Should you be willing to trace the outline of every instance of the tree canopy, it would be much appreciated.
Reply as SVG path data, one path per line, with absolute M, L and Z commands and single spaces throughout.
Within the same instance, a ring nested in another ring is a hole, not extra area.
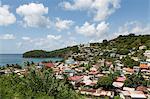
M 79 98 L 78 94 L 75 92 L 69 84 L 67 84 L 65 80 L 63 81 L 55 78 L 55 77 L 51 70 L 46 70 L 44 69 L 40 71 L 38 71 L 34 69 L 30 69 L 29 73 L 25 76 L 20 76 L 16 74 L 5 75 L 1 75 L 0 78 L 0 96 L 2 99 L 5 98 L 23 98 L 25 97 L 30 99 L 31 98 L 39 98 L 54 99 L 75 99 Z

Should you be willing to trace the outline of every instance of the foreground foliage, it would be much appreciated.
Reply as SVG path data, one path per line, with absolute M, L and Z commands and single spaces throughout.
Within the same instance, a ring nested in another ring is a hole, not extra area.
M 21 98 L 26 98 L 30 99 L 30 98 L 55 99 L 75 99 L 79 98 L 78 94 L 73 91 L 72 86 L 69 85 L 65 80 L 63 81 L 56 79 L 54 75 L 51 70 L 46 70 L 38 71 L 34 69 L 31 69 L 29 73 L 25 76 L 20 76 L 15 74 L 7 75 L 1 75 L 0 78 L 0 97 L 1 99 L 16 98 L 23 99 Z

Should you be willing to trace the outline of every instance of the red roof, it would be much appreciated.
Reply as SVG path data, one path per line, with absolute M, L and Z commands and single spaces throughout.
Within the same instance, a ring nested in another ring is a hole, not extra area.
M 125 68 L 126 71 L 132 73 L 134 72 L 134 70 L 130 68 Z
M 148 69 L 149 67 L 147 63 L 141 63 L 140 66 L 141 69 Z
M 93 71 L 95 72 L 90 72 L 88 73 L 94 75 L 98 74 L 98 71 Z
M 96 92 L 96 89 L 81 89 L 80 91 L 92 92 L 92 93 Z
M 49 68 L 54 67 L 54 64 L 52 63 L 43 63 L 44 65 L 45 66 Z
M 123 82 L 127 79 L 124 77 L 117 77 L 116 81 L 119 82 Z
M 147 88 L 143 86 L 139 86 L 135 89 L 138 91 L 143 91 L 147 90 Z
M 72 76 L 67 79 L 69 80 L 76 81 L 81 79 L 82 78 L 84 77 L 82 76 Z

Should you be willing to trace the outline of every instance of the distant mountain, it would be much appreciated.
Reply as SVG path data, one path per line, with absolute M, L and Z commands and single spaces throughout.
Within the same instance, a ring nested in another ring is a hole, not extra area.
M 107 49 L 111 49 L 116 48 L 118 53 L 126 54 L 128 51 L 132 49 L 136 50 L 140 47 L 139 46 L 143 45 L 147 46 L 147 49 L 150 49 L 150 35 L 140 35 L 131 34 L 127 35 L 121 35 L 114 39 L 108 41 L 104 39 L 102 43 L 90 43 L 90 47 L 92 48 L 96 47 L 94 48 Z M 52 51 L 36 50 L 29 51 L 24 53 L 23 56 L 24 57 L 40 58 L 51 57 L 67 57 L 71 55 L 73 53 L 78 53 L 81 51 L 78 48 L 78 46 L 71 46 L 73 47 L 68 47 Z

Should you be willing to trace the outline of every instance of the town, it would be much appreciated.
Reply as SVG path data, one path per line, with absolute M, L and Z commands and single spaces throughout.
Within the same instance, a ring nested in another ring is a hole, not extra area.
M 6 74 L 15 73 L 21 76 L 26 74 L 28 71 L 29 66 L 33 66 L 38 70 L 43 69 L 41 68 L 51 69 L 55 75 L 56 78 L 62 80 L 67 79 L 72 86 L 75 91 L 80 94 L 89 97 L 106 97 L 111 98 L 113 99 L 115 95 L 116 96 L 120 97 L 122 99 L 149 99 L 150 97 L 150 50 L 144 45 L 139 46 L 135 51 L 135 48 L 131 49 L 126 55 L 126 53 L 120 54 L 117 52 L 117 48 L 107 49 L 102 49 L 93 45 L 89 43 L 87 44 L 82 44 L 78 45 L 79 53 L 76 53 L 70 52 L 69 56 L 64 60 L 60 62 L 42 61 L 44 62 L 36 63 L 27 63 L 25 67 L 22 69 L 12 68 L 14 67 L 7 68 L 0 71 L 0 75 Z M 141 57 L 136 56 L 136 52 L 137 53 L 142 51 L 143 53 L 142 60 Z

